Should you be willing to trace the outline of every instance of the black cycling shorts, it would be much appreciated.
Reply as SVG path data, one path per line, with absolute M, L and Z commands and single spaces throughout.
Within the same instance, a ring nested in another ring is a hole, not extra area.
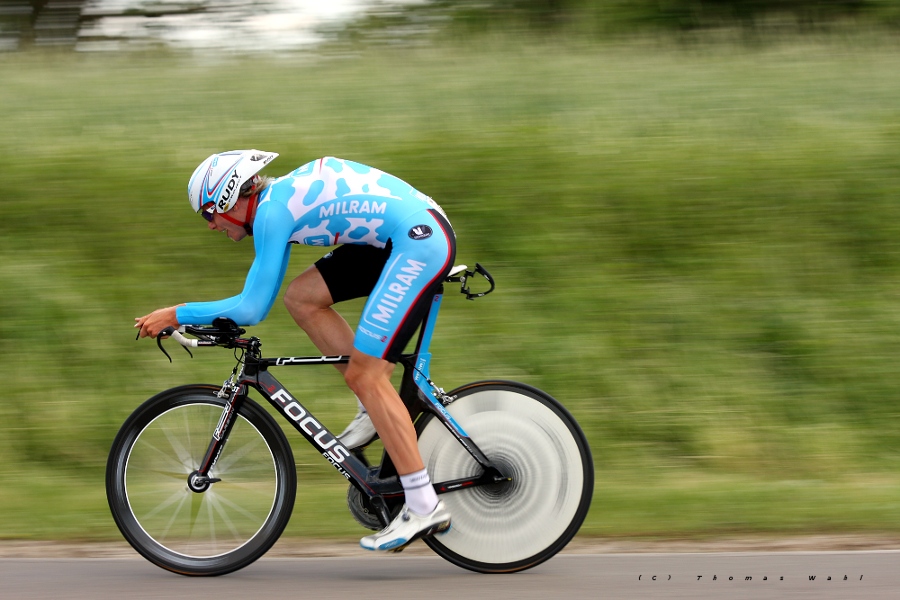
M 334 303 L 369 296 L 383 271 L 387 260 L 391 252 L 391 243 L 389 239 L 384 249 L 372 246 L 349 244 L 341 245 L 318 260 L 315 264 L 328 288 Z

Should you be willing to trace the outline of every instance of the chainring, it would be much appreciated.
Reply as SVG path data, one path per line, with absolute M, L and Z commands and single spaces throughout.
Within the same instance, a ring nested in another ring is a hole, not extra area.
M 350 484 L 347 495 L 347 503 L 351 514 L 359 524 L 368 529 L 375 531 L 380 531 L 383 527 L 374 509 L 369 502 L 367 497 L 354 486 Z

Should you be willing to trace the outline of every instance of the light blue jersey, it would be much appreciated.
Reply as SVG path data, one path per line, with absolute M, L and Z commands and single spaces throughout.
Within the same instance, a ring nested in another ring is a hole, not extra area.
M 411 215 L 429 208 L 441 209 L 431 199 L 403 181 L 389 174 L 355 162 L 330 157 L 326 157 L 307 164 L 275 182 L 264 192 L 261 202 L 278 202 L 287 206 L 294 220 L 294 231 L 290 238 L 293 242 L 316 246 L 329 246 L 344 243 L 355 243 L 384 247 L 389 236 L 397 225 Z
M 323 247 L 341 244 L 364 244 L 382 248 L 391 240 L 393 265 L 401 277 L 396 281 L 387 281 L 387 268 L 382 276 L 389 298 L 371 296 L 363 317 L 370 316 L 369 327 L 357 332 L 356 346 L 370 355 L 383 350 L 366 346 L 376 339 L 388 346 L 413 303 L 449 269 L 455 253 L 455 238 L 442 210 L 432 199 L 398 178 L 379 170 L 357 163 L 332 157 L 325 157 L 309 163 L 274 181 L 261 193 L 253 225 L 253 234 L 256 256 L 247 276 L 243 291 L 237 296 L 213 302 L 193 302 L 177 308 L 177 317 L 180 324 L 207 325 L 218 317 L 227 317 L 242 325 L 255 325 L 266 317 L 275 301 L 286 271 L 292 243 Z

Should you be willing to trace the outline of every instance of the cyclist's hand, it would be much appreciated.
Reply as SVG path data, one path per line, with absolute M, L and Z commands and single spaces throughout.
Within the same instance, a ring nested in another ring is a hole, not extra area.
M 135 319 L 135 328 L 140 328 L 139 337 L 151 337 L 155 338 L 161 331 L 168 327 L 179 327 L 176 315 L 177 306 L 182 306 L 180 305 L 158 309 L 147 315 Z

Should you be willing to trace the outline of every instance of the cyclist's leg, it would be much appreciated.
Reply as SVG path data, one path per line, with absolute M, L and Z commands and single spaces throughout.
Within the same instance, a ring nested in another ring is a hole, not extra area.
M 366 408 L 381 438 L 399 473 L 403 475 L 424 469 L 417 445 L 417 437 L 407 409 L 394 388 L 390 380 L 395 364 L 363 353 L 354 348 L 345 376 L 348 384 Z
M 370 356 L 354 348 L 345 376 L 348 384 L 365 406 L 399 474 L 405 495 L 405 505 L 399 515 L 382 531 L 362 538 L 360 543 L 363 548 L 370 550 L 399 550 L 420 537 L 446 531 L 450 526 L 450 514 L 443 503 L 439 501 L 424 466 L 418 449 L 416 432 L 407 409 L 389 380 L 395 364 L 386 360 Z
M 339 313 L 331 307 L 334 303 L 329 288 L 316 266 L 312 265 L 290 283 L 284 295 L 284 302 L 288 311 L 298 325 L 304 330 L 318 350 L 326 355 L 347 355 L 352 348 L 354 335 L 351 328 Z M 336 368 L 343 373 L 346 369 L 346 364 L 335 364 Z
M 284 303 L 295 321 L 307 334 L 320 352 L 327 355 L 351 355 L 354 334 L 344 319 L 332 307 L 334 303 L 369 295 L 382 270 L 391 247 L 382 248 L 354 245 L 344 245 L 329 253 L 307 269 L 290 283 L 285 293 Z M 338 436 L 342 443 L 351 448 L 366 446 L 375 438 L 376 431 L 362 403 L 358 400 L 358 412 L 351 422 Z M 336 368 L 343 374 L 348 366 L 344 364 L 335 364 Z
M 377 534 L 362 539 L 360 544 L 367 549 L 389 550 L 401 548 L 418 537 L 448 529 L 450 522 L 449 514 L 434 492 L 419 453 L 415 429 L 405 406 L 389 380 L 393 367 L 430 305 L 434 290 L 440 285 L 452 265 L 455 254 L 455 237 L 447 221 L 434 210 L 415 215 L 396 230 L 397 235 L 392 236 L 393 251 L 364 308 L 354 343 L 354 349 L 345 376 L 348 384 L 366 407 L 401 478 L 406 496 L 406 509 L 386 528 Z

